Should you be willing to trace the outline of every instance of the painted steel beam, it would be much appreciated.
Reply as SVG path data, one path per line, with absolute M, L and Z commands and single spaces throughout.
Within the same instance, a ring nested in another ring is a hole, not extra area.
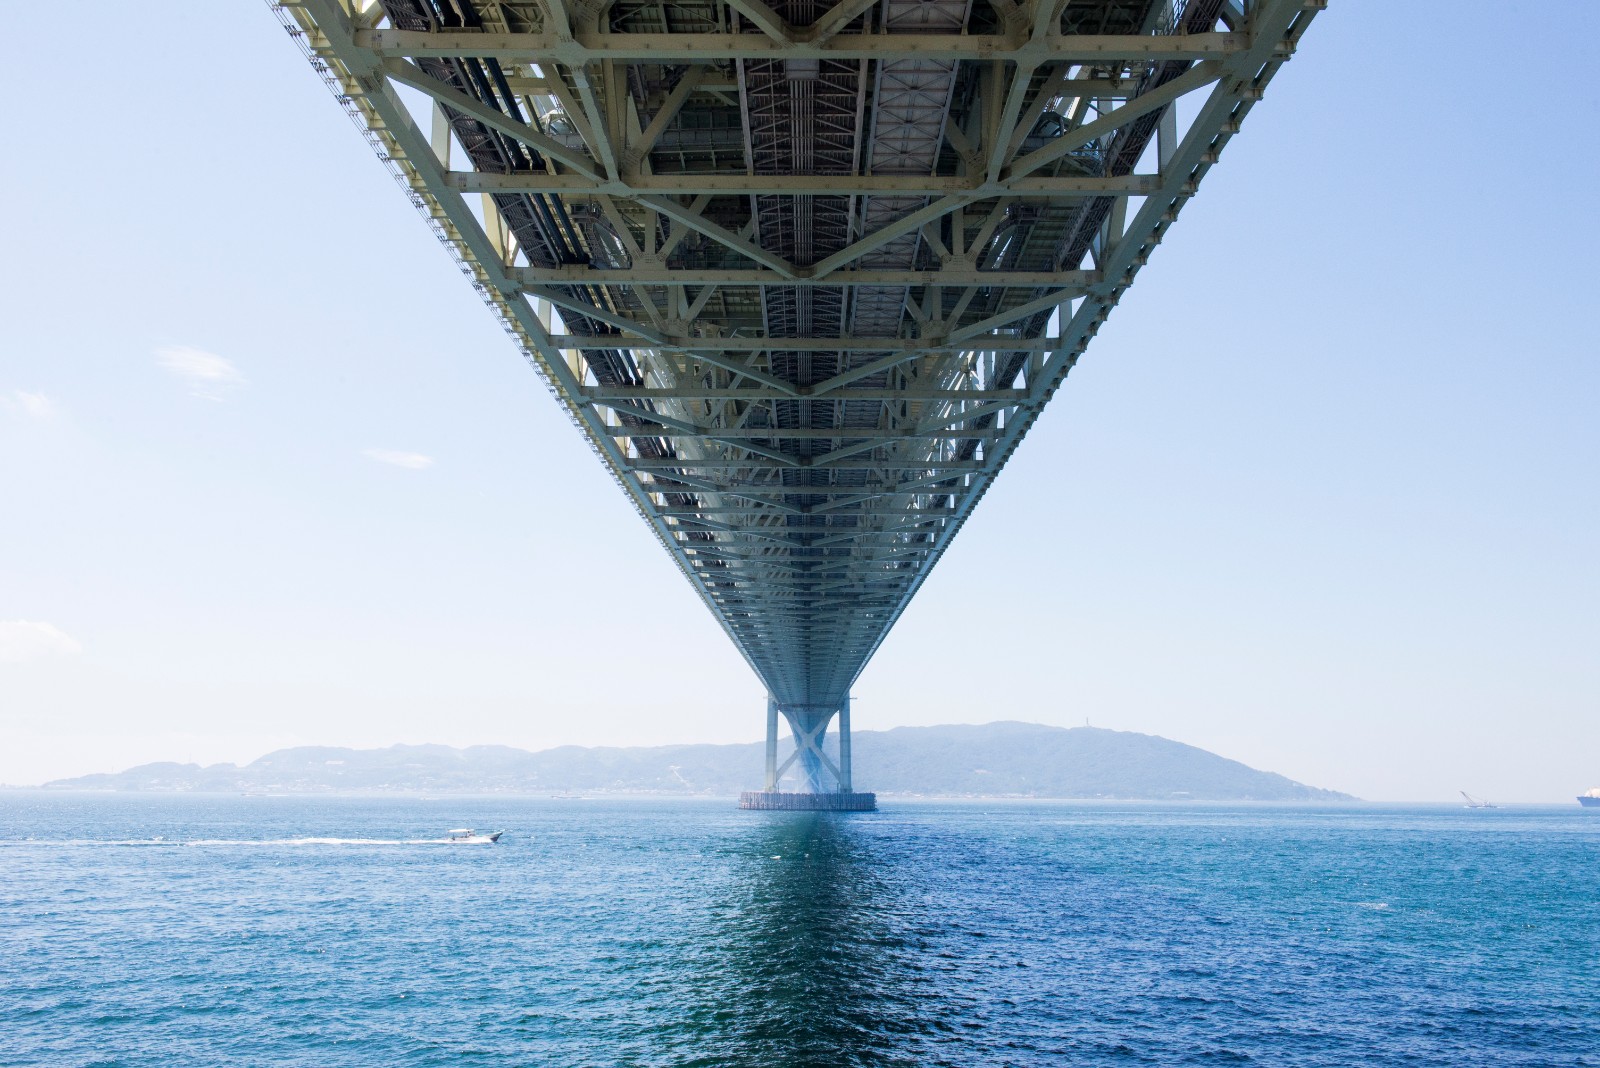
M 752 286 L 775 285 L 812 286 L 822 285 L 931 286 L 1010 288 L 1072 287 L 1082 291 L 1103 281 L 1099 273 L 1091 270 L 1040 271 L 986 270 L 955 267 L 927 270 L 841 270 L 820 279 L 805 275 L 789 276 L 768 270 L 712 269 L 697 270 L 687 279 L 683 270 L 654 265 L 612 269 L 578 265 L 551 267 L 516 267 L 507 272 L 528 287 L 553 285 L 686 285 Z
M 1021 177 L 1008 182 L 988 181 L 975 177 L 945 177 L 886 175 L 833 176 L 821 175 L 748 175 L 729 173 L 668 173 L 624 176 L 616 182 L 579 175 L 524 173 L 504 174 L 472 171 L 448 173 L 447 184 L 461 192 L 593 195 L 600 194 L 623 198 L 656 195 L 758 196 L 763 195 L 831 195 L 862 196 L 886 194 L 916 196 L 972 194 L 984 199 L 1002 196 L 1049 200 L 1109 196 L 1144 196 L 1159 188 L 1161 175 L 1144 174 L 1108 177 L 1070 175 Z
M 575 33 L 569 40 L 551 33 L 437 32 L 386 29 L 355 31 L 354 44 L 384 58 L 484 58 L 531 63 L 558 63 L 576 67 L 607 60 L 643 63 L 778 59 L 882 60 L 887 59 L 924 59 L 950 61 L 1143 65 L 1151 62 L 1214 59 L 1243 53 L 1251 45 L 1247 33 L 1202 33 L 1183 35 L 997 35 L 840 33 L 823 42 L 784 42 L 759 34 L 694 33 Z
M 1062 346 L 1062 338 L 1053 337 L 1028 339 L 1018 336 L 977 336 L 965 338 L 958 343 L 939 337 L 924 339 L 841 337 L 837 338 L 796 337 L 727 337 L 705 338 L 669 335 L 659 342 L 646 337 L 614 336 L 605 337 L 569 334 L 553 337 L 553 343 L 557 348 L 583 351 L 629 349 L 648 349 L 667 352 L 684 352 L 695 355 L 717 352 L 759 353 L 764 352 L 839 352 L 854 351 L 880 353 L 993 352 L 1053 352 Z
M 695 386 L 655 387 L 641 386 L 585 386 L 581 395 L 592 401 L 662 400 L 667 399 L 723 400 L 753 403 L 790 399 L 806 394 L 787 393 L 768 389 L 699 387 Z M 1029 391 L 1018 389 L 945 389 L 909 387 L 904 389 L 882 388 L 842 388 L 830 391 L 827 395 L 831 401 L 1022 401 L 1029 398 Z
M 737 442 L 767 440 L 852 440 L 869 439 L 881 441 L 964 440 L 993 436 L 998 433 L 998 428 L 983 428 L 948 430 L 921 430 L 914 427 L 898 428 L 818 428 L 814 427 L 794 428 L 771 427 L 728 429 L 710 429 L 702 427 L 683 427 L 656 423 L 637 426 L 608 426 L 606 432 L 620 438 L 708 438 L 718 441 Z M 794 466 L 799 467 L 799 457 L 791 457 Z M 818 456 L 814 462 L 826 459 Z M 740 448 L 750 447 L 741 443 Z
M 909 508 L 875 501 L 872 508 L 808 512 L 776 508 L 761 503 L 712 505 L 704 502 L 686 505 L 660 504 L 656 514 L 695 521 L 707 517 L 745 516 L 750 522 L 738 528 L 741 533 L 769 532 L 783 537 L 778 544 L 765 544 L 751 552 L 791 557 L 812 547 L 793 540 L 809 535 L 831 536 L 842 533 L 866 533 L 882 531 L 877 519 L 903 519 L 916 522 L 947 518 L 959 512 L 955 507 L 927 505 Z
M 626 457 L 621 464 L 624 468 L 637 471 L 709 470 L 791 471 L 793 466 L 759 459 Z M 877 460 L 843 462 L 829 466 L 829 470 L 893 471 L 897 470 L 938 471 L 954 473 L 983 471 L 988 465 L 981 461 L 909 457 Z M 814 465 L 802 462 L 799 470 L 806 470 Z M 802 487 L 793 491 L 803 494 L 806 490 Z

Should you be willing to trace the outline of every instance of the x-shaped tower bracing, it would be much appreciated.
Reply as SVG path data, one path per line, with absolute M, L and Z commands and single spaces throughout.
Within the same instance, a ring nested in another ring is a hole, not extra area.
M 768 790 L 777 784 L 776 717 L 788 718 L 809 788 L 849 790 L 848 691 L 947 545 L 1172 224 L 1325 0 L 272 0 L 323 76 L 769 690 Z M 841 743 L 830 756 L 822 736 L 842 710 Z

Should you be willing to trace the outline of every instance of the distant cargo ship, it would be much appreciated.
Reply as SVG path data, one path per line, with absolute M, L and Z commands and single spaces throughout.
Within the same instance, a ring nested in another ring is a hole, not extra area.
M 1600 808 L 1600 788 L 1590 789 L 1586 794 L 1578 795 L 1577 799 L 1581 806 Z

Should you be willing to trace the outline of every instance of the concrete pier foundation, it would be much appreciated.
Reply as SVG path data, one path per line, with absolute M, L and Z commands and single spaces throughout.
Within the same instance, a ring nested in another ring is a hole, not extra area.
M 767 705 L 764 789 L 741 794 L 741 809 L 837 811 L 875 811 L 875 794 L 854 792 L 850 730 L 850 701 L 847 694 L 839 706 L 783 704 L 769 694 Z M 795 748 L 780 764 L 778 757 L 778 728 L 780 716 L 789 724 Z M 778 785 L 786 771 L 798 763 L 806 789 L 792 792 L 779 791 Z M 826 751 L 824 744 L 828 726 L 837 717 L 837 760 Z
M 845 792 L 823 793 L 774 791 L 746 791 L 741 794 L 739 808 L 746 810 L 792 811 L 876 811 L 876 794 L 869 792 Z

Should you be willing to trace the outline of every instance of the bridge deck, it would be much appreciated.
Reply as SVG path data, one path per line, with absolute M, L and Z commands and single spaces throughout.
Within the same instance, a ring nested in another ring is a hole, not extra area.
M 1182 209 L 1322 3 L 1317 0 L 679 0 L 384 0 L 349 9 L 338 0 L 277 0 L 286 23 L 783 708 L 834 710 L 933 565 Z

